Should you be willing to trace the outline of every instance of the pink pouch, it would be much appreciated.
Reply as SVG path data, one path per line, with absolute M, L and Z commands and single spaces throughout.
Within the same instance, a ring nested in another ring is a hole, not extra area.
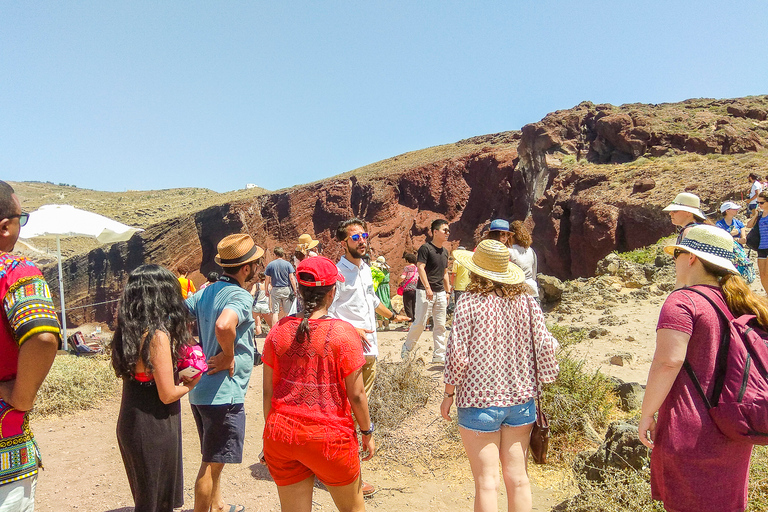
M 189 375 L 190 371 L 196 375 L 200 373 L 208 370 L 208 366 L 206 362 L 206 358 L 200 345 L 184 345 L 181 350 L 181 354 L 177 366 L 180 373 L 188 368 L 192 370 L 184 373 Z
M 19 411 L 10 406 L 11 405 L 1 399 L 0 400 L 0 439 L 4 439 L 14 437 L 23 434 L 23 425 L 25 414 L 23 411 Z

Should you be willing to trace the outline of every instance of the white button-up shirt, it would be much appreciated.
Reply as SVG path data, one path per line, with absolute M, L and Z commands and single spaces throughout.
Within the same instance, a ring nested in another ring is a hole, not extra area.
M 370 267 L 363 261 L 359 267 L 355 265 L 343 256 L 336 266 L 345 278 L 345 282 L 337 282 L 335 298 L 328 312 L 331 317 L 347 321 L 355 327 L 373 331 L 366 335 L 371 348 L 364 350 L 364 355 L 378 356 L 376 329 L 376 316 L 375 309 L 380 304 L 380 300 L 374 291 L 373 280 Z

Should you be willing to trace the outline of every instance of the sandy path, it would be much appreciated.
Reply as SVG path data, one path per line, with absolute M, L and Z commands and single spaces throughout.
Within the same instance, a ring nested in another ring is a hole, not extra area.
M 98 408 L 61 418 L 49 418 L 35 421 L 32 426 L 40 444 L 46 469 L 39 474 L 36 510 L 44 512 L 84 511 L 93 512 L 128 512 L 134 509 L 115 435 L 119 396 Z M 461 447 L 451 447 L 452 455 L 439 459 L 430 456 L 433 439 L 439 439 L 439 369 L 424 369 L 436 382 L 435 393 L 426 408 L 407 420 L 403 426 L 405 442 L 385 447 L 374 459 L 363 464 L 364 477 L 380 490 L 366 502 L 368 510 L 394 511 L 407 510 L 419 511 L 472 510 L 473 484 L 469 467 Z M 244 504 L 247 511 L 279 511 L 276 488 L 266 469 L 258 463 L 263 425 L 261 410 L 261 367 L 254 370 L 246 402 L 247 420 L 244 463 L 226 467 L 223 478 L 224 494 L 229 503 Z M 194 480 L 199 464 L 199 441 L 186 397 L 182 404 L 184 482 L 185 486 L 185 512 L 192 509 Z M 545 489 L 552 470 L 531 467 L 535 511 L 547 511 L 562 499 L 563 493 L 553 489 Z M 383 357 L 398 355 L 404 332 L 379 333 Z M 314 510 L 336 510 L 327 491 L 317 487 L 314 496 Z M 424 333 L 417 348 L 431 360 L 431 333 Z M 506 498 L 502 489 L 499 500 L 499 510 L 506 510 Z

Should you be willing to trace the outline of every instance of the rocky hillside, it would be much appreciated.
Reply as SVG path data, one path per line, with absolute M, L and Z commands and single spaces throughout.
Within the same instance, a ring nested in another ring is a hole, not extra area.
M 705 210 L 714 211 L 723 199 L 740 199 L 747 188 L 746 175 L 753 171 L 764 174 L 768 169 L 768 95 L 729 100 L 701 99 L 663 105 L 595 105 L 586 101 L 569 110 L 555 112 L 517 132 L 487 135 L 399 156 L 322 181 L 275 192 L 243 194 L 196 211 L 175 208 L 130 241 L 71 257 L 66 263 L 67 308 L 117 298 L 127 273 L 140 263 L 150 261 L 176 268 L 184 264 L 199 269 L 196 279 L 213 269 L 216 243 L 225 235 L 244 230 L 269 250 L 277 245 L 291 247 L 300 233 L 310 232 L 322 241 L 324 254 L 337 258 L 340 248 L 332 239 L 332 231 L 338 221 L 356 215 L 369 221 L 374 252 L 386 256 L 398 273 L 403 266 L 402 251 L 412 251 L 423 242 L 430 222 L 437 217 L 447 218 L 451 224 L 451 244 L 472 246 L 493 216 L 525 220 L 532 230 L 541 272 L 563 278 L 594 275 L 598 261 L 613 250 L 624 251 L 647 245 L 674 231 L 668 216 L 660 210 L 680 191 L 689 190 L 701 195 Z M 73 313 L 73 321 L 93 320 L 112 321 L 114 303 Z M 130 208 L 126 208 L 122 221 L 131 223 Z

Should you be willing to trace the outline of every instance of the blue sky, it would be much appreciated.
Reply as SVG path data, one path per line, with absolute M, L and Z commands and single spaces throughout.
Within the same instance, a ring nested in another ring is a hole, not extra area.
M 545 2 L 318 2 L 70 1 L 66 2 L 4 2 L 0 4 L 0 179 L 49 181 L 102 190 L 153 189 L 192 186 L 226 192 L 253 183 L 272 190 L 329 177 L 391 156 L 478 135 L 520 128 L 554 110 L 569 108 L 587 99 L 596 103 L 672 102 L 694 97 L 724 98 L 768 93 L 768 3 L 763 1 L 723 2 Z

